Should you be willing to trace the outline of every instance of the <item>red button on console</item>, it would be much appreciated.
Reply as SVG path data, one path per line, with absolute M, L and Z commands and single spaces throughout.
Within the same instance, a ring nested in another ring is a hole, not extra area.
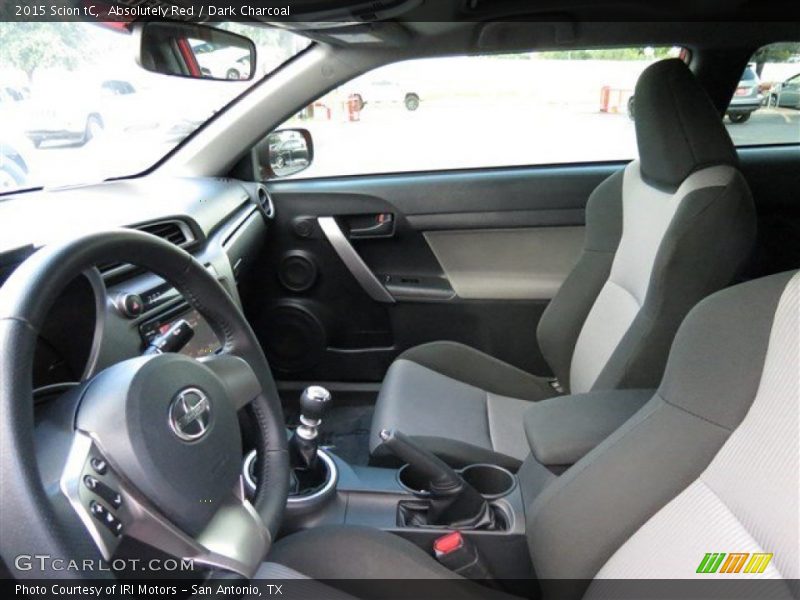
M 455 531 L 436 539 L 433 546 L 437 555 L 441 555 L 448 554 L 462 547 L 464 542 L 461 533 L 457 531 Z

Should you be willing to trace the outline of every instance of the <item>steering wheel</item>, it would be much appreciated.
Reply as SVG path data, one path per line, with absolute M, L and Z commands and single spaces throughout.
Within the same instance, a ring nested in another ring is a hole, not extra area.
M 263 560 L 280 525 L 288 493 L 289 465 L 284 421 L 276 387 L 263 352 L 244 316 L 217 280 L 188 253 L 152 235 L 132 230 L 116 230 L 42 248 L 20 265 L 0 289 L 0 514 L 2 518 L 0 554 L 15 578 L 32 578 L 82 576 L 62 569 L 54 573 L 52 561 L 31 561 L 19 566 L 15 557 L 49 555 L 52 559 L 110 561 L 124 536 L 130 536 L 171 556 L 189 559 L 214 571 L 251 577 Z M 135 264 L 164 278 L 206 319 L 223 344 L 219 353 L 202 361 L 175 354 L 141 356 L 113 364 L 57 401 L 35 430 L 32 373 L 37 336 L 48 311 L 65 285 L 85 271 L 108 261 Z M 238 411 L 245 410 L 257 431 L 258 486 L 253 504 L 246 499 L 240 480 L 243 453 Z M 109 572 L 93 570 L 82 575 L 95 578 Z

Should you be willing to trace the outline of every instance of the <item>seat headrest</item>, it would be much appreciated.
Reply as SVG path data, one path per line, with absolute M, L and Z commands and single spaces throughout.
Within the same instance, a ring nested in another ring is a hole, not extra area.
M 676 189 L 692 172 L 706 167 L 725 164 L 738 166 L 738 158 L 733 144 L 723 124 L 721 116 L 696 78 L 681 59 L 669 59 L 654 63 L 643 72 L 637 83 L 635 91 L 635 123 L 642 177 L 651 184 L 665 189 Z

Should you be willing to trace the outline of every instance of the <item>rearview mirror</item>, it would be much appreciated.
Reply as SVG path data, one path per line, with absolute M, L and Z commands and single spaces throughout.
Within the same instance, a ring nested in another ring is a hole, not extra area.
M 269 134 L 256 148 L 256 157 L 261 170 L 262 179 L 286 177 L 300 172 L 309 167 L 313 159 L 313 144 L 310 132 L 305 129 L 282 129 Z
M 141 24 L 140 32 L 139 64 L 148 71 L 168 75 L 191 78 L 215 80 L 250 80 L 255 73 L 256 53 L 253 41 L 243 36 L 215 28 L 190 23 L 152 21 Z

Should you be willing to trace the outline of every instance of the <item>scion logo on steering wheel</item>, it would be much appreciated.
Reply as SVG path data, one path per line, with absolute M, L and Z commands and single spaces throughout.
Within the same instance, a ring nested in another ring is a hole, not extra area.
M 173 432 L 181 439 L 185 441 L 195 441 L 203 437 L 209 429 L 211 413 L 211 404 L 209 399 L 203 391 L 197 388 L 187 388 L 178 393 L 170 405 L 168 422 Z

